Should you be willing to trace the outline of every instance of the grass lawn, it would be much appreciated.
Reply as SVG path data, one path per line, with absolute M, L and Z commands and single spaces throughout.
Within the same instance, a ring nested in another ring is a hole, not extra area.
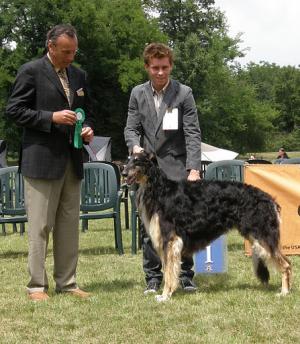
M 112 225 L 110 220 L 91 222 L 89 232 L 80 234 L 80 255 L 78 267 L 78 281 L 81 287 L 94 295 L 88 300 L 81 300 L 68 295 L 55 295 L 52 277 L 52 243 L 50 242 L 47 263 L 50 286 L 50 301 L 35 304 L 28 300 L 25 293 L 25 286 L 28 281 L 27 268 L 27 235 L 12 234 L 11 228 L 7 228 L 8 236 L 1 236 L 0 255 L 1 260 L 0 271 L 1 284 L 0 293 L 0 312 L 1 316 L 0 343 L 77 343 L 142 344 L 229 343 L 285 343 L 300 343 L 300 328 L 298 323 L 300 316 L 299 290 L 300 278 L 297 272 L 300 271 L 300 257 L 291 257 L 294 272 L 292 293 L 284 298 L 274 296 L 280 289 L 281 277 L 273 272 L 269 288 L 262 287 L 253 275 L 251 260 L 243 255 L 243 240 L 233 231 L 228 238 L 228 258 L 229 270 L 227 274 L 211 276 L 197 275 L 195 280 L 199 288 L 195 294 L 185 294 L 179 289 L 170 302 L 162 304 L 157 303 L 153 296 L 143 296 L 144 282 L 141 251 L 134 257 L 130 252 L 130 232 L 124 230 L 125 255 L 120 256 L 115 253 Z

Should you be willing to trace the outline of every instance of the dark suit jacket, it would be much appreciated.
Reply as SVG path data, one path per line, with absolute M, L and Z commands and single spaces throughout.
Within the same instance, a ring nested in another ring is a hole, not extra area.
M 79 178 L 83 178 L 82 149 L 75 149 L 70 143 L 70 136 L 73 137 L 74 131 L 74 126 L 61 125 L 52 123 L 52 116 L 53 112 L 65 109 L 70 109 L 68 101 L 59 78 L 48 58 L 45 55 L 43 58 L 24 64 L 20 69 L 17 75 L 10 98 L 7 105 L 6 114 L 15 121 L 18 125 L 23 127 L 23 132 L 22 145 L 20 157 L 20 165 L 22 174 L 27 177 L 49 179 L 58 179 L 63 176 L 69 156 L 71 158 L 76 173 Z M 71 93 L 71 107 L 72 111 L 78 107 L 85 109 L 86 117 L 84 126 L 94 127 L 94 120 L 90 111 L 86 85 L 86 76 L 85 72 L 71 65 L 67 69 Z M 75 92 L 81 89 L 83 92 Z
M 168 178 L 176 180 L 187 177 L 187 170 L 193 169 L 200 170 L 201 166 L 201 135 L 195 102 L 190 88 L 171 79 L 166 91 L 159 112 L 157 116 L 153 97 L 153 93 L 150 82 L 145 83 L 137 86 L 132 90 L 130 97 L 127 124 L 124 132 L 126 143 L 130 152 L 134 145 L 140 145 L 148 152 L 152 152 L 156 154 L 159 166 L 166 174 Z M 178 130 L 163 130 L 162 126 L 163 118 L 166 112 L 167 108 L 178 108 Z

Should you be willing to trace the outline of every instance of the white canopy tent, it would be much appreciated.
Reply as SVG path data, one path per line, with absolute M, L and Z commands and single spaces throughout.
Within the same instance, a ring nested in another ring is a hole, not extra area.
M 89 145 L 83 145 L 86 150 L 89 156 L 88 161 L 111 161 L 111 137 L 94 136 L 93 140 L 91 141 Z
M 238 155 L 238 153 L 232 151 L 219 148 L 205 143 L 201 143 L 201 152 L 202 150 L 201 159 L 203 161 L 211 161 L 211 162 L 223 160 L 231 160 L 235 159 Z
M 111 137 L 105 137 L 95 136 L 92 142 L 88 145 L 84 145 L 85 148 L 88 154 L 88 161 L 111 161 Z M 211 162 L 223 160 L 231 160 L 237 157 L 238 153 L 228 150 L 219 148 L 202 142 L 201 147 L 202 154 L 201 155 L 201 160 Z

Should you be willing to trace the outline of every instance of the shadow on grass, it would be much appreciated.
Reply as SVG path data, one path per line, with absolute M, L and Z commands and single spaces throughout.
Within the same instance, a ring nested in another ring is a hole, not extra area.
M 113 247 L 93 247 L 89 248 L 79 249 L 79 255 L 84 255 L 91 256 L 95 255 L 96 256 L 101 255 L 114 254 L 118 254 L 117 250 Z
M 13 230 L 7 229 L 6 228 L 6 232 L 4 235 L 3 232 L 1 232 L 0 237 L 0 238 L 3 237 L 3 238 L 12 236 L 16 236 L 16 235 L 21 238 L 22 238 L 26 237 L 24 236 L 25 232 L 24 234 L 20 234 L 20 230 L 18 228 L 17 232 L 13 232 Z
M 216 294 L 221 293 L 227 291 L 258 291 L 269 294 L 270 293 L 275 293 L 279 291 L 279 286 L 274 285 L 270 285 L 265 287 L 258 283 L 257 285 L 249 284 L 245 283 L 233 285 L 226 283 L 221 283 L 226 279 L 219 279 L 215 283 L 203 284 L 197 277 L 197 283 L 198 289 L 196 294 L 198 294 L 202 296 L 206 294 Z M 142 293 L 145 284 L 138 282 L 134 279 L 116 279 L 111 281 L 102 281 L 90 283 L 85 284 L 85 288 L 90 292 L 97 292 L 102 291 L 108 293 L 114 293 L 123 290 L 129 290 L 137 287 L 138 286 Z M 189 293 L 182 290 L 179 287 L 176 291 L 176 294 L 183 295 L 188 295 Z M 161 287 L 161 292 L 163 288 L 163 283 Z M 191 295 L 195 294 L 195 293 L 191 293 Z
M 91 248 L 79 249 L 79 255 L 93 256 L 104 255 L 114 255 L 118 254 L 117 250 L 113 247 L 93 247 Z M 28 251 L 8 251 L 0 253 L 0 258 L 7 259 L 16 259 L 22 257 L 27 257 L 28 255 Z M 53 254 L 53 250 L 49 247 L 47 251 L 47 256 L 49 256 Z
M 226 247 L 228 247 L 228 251 L 244 251 L 244 244 L 242 243 L 231 243 Z
M 117 291 L 123 290 L 132 289 L 138 284 L 136 280 L 132 279 L 125 279 L 119 280 L 121 279 L 114 279 L 116 280 L 108 281 L 101 281 L 88 284 L 85 285 L 86 289 L 88 289 L 88 291 L 95 292 L 100 290 L 109 293 L 113 293 Z M 141 291 L 143 287 L 141 284 Z
M 28 251 L 7 251 L 3 253 L 0 253 L 0 260 L 1 258 L 6 259 L 16 259 L 22 257 L 27 257 L 28 255 Z
M 112 255 L 118 254 L 117 250 L 113 247 L 95 247 L 91 248 L 79 249 L 79 255 L 84 255 L 91 256 L 96 255 L 94 256 L 101 255 L 105 255 L 114 254 Z M 11 259 L 23 257 L 27 257 L 28 255 L 28 251 L 8 251 L 0 253 L 0 259 L 2 258 Z M 49 247 L 47 251 L 47 256 L 51 255 L 53 254 L 53 250 Z
M 271 285 L 263 286 L 257 279 L 257 284 L 253 285 L 252 283 L 243 282 L 245 283 L 232 284 L 228 274 L 221 274 L 223 275 L 209 276 L 196 276 L 195 280 L 197 284 L 198 288 L 198 292 L 210 294 L 218 293 L 224 291 L 240 290 L 243 291 L 248 290 L 252 291 L 255 290 L 264 291 L 268 291 L 277 292 L 280 287 L 280 282 L 277 286 L 275 285 Z

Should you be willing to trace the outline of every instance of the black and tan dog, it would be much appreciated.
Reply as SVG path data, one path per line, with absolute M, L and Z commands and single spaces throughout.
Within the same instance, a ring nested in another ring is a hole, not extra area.
M 286 295 L 290 291 L 291 275 L 291 265 L 289 261 L 281 252 L 279 246 L 280 235 L 279 228 L 280 224 L 279 205 L 266 193 L 255 187 L 238 182 L 201 180 L 197 182 L 189 182 L 184 180 L 179 182 L 169 180 L 157 166 L 156 159 L 143 152 L 132 156 L 125 169 L 128 184 L 138 183 L 137 204 L 140 216 L 157 252 L 161 259 L 164 270 L 164 286 L 162 295 L 155 296 L 159 302 L 168 300 L 177 288 L 181 266 L 181 257 L 185 255 L 190 256 L 199 249 L 203 249 L 214 240 L 231 229 L 236 227 L 242 236 L 252 243 L 252 256 L 255 272 L 260 281 L 267 285 L 269 278 L 267 263 L 272 263 L 282 273 L 282 284 L 281 295 Z

